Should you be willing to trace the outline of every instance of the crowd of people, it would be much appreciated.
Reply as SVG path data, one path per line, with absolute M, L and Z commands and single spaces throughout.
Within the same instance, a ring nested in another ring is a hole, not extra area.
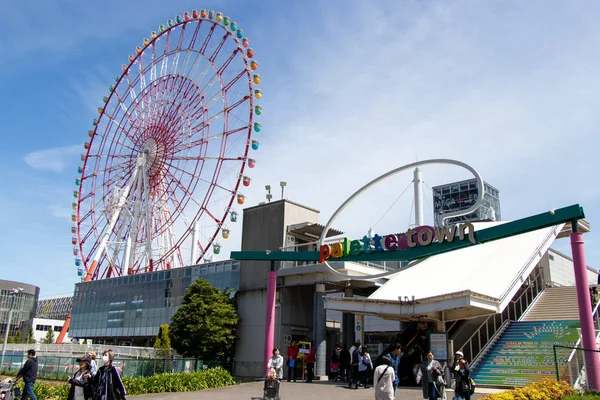
M 68 400 L 126 400 L 126 391 L 117 368 L 113 366 L 115 354 L 112 350 L 108 349 L 103 354 L 101 359 L 102 364 L 99 368 L 96 359 L 96 353 L 92 352 L 88 353 L 81 357 L 76 359 L 79 367 L 72 377 L 69 377 L 67 381 L 71 386 L 68 396 Z M 29 398 L 33 400 L 37 400 L 34 390 L 34 385 L 37 379 L 38 369 L 38 362 L 35 349 L 27 351 L 27 360 L 18 373 L 16 380 L 23 379 L 25 385 L 21 399 L 25 400 Z
M 404 352 L 401 344 L 397 343 L 391 346 L 391 351 L 381 358 L 379 365 L 375 368 L 367 347 L 358 341 L 348 350 L 345 345 L 337 345 L 331 357 L 329 378 L 334 381 L 347 382 L 349 388 L 369 388 L 370 379 L 372 379 L 376 400 L 392 400 L 396 398 L 396 392 L 400 383 L 399 368 Z M 280 348 L 275 348 L 268 364 L 269 371 L 265 384 L 265 399 L 279 399 L 279 385 L 284 376 L 284 366 L 287 366 L 287 382 L 297 381 L 297 370 L 299 355 L 299 350 L 294 340 L 287 349 L 287 361 L 280 353 Z M 416 372 L 416 383 L 421 385 L 424 399 L 433 400 L 446 399 L 445 389 L 447 385 L 442 364 L 435 359 L 435 355 L 430 350 Z M 452 378 L 452 387 L 454 391 L 454 400 L 469 400 L 474 390 L 474 383 L 470 377 L 470 367 L 461 351 L 457 351 L 450 369 Z M 307 369 L 307 382 L 311 382 L 313 377 L 314 359 L 314 351 L 311 346 L 310 353 L 304 355 L 304 363 Z

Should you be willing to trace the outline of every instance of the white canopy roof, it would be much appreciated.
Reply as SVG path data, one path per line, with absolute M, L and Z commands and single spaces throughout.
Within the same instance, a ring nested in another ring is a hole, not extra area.
M 462 249 L 431 257 L 395 275 L 367 299 L 355 300 L 326 298 L 326 308 L 349 312 L 379 315 L 386 318 L 406 319 L 410 310 L 411 315 L 433 315 L 438 312 L 460 308 L 468 315 L 462 316 L 456 315 L 456 319 L 498 312 L 503 310 L 561 231 L 562 225 L 543 229 Z M 399 298 L 412 300 L 414 295 L 416 303 L 409 308 L 399 307 Z M 506 222 L 474 223 L 476 230 L 498 225 Z M 397 304 L 389 309 L 393 315 L 383 315 L 382 304 L 390 305 Z M 479 307 L 484 298 L 486 306 L 477 311 L 468 308 Z

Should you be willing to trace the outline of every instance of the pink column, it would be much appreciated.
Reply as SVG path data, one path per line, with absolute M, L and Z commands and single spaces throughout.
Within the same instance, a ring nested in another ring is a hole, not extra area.
M 264 361 L 265 375 L 268 371 L 267 366 L 270 358 L 271 358 L 274 345 L 275 317 L 275 303 L 276 295 L 277 273 L 274 269 L 268 272 L 266 311 L 265 332 Z
M 584 245 L 583 234 L 577 231 L 577 221 L 573 221 L 573 231 L 571 235 L 571 244 L 576 286 L 577 290 L 579 312 L 581 324 L 581 329 L 583 348 L 591 350 L 597 350 L 594 326 L 592 315 L 592 309 L 584 250 Z M 597 353 L 584 353 L 588 382 L 588 389 L 593 390 L 598 390 L 600 381 L 600 361 Z

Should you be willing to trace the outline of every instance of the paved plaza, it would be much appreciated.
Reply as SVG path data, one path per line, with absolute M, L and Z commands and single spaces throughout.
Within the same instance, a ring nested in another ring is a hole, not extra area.
M 375 397 L 373 388 L 365 389 L 361 388 L 354 390 L 340 384 L 327 382 L 315 382 L 310 384 L 304 383 L 291 383 L 283 382 L 281 385 L 280 394 L 282 400 L 329 400 L 333 399 L 354 400 L 371 400 Z M 262 394 L 262 382 L 258 383 L 249 383 L 243 384 L 233 387 L 194 392 L 135 396 L 135 400 L 156 400 L 160 399 L 179 400 L 249 400 L 254 397 L 261 398 Z M 396 398 L 399 400 L 423 400 L 421 389 L 416 387 L 414 388 L 405 388 L 398 390 Z M 449 391 L 446 396 L 448 400 L 452 399 L 453 392 Z M 479 399 L 482 395 L 474 395 L 471 399 Z

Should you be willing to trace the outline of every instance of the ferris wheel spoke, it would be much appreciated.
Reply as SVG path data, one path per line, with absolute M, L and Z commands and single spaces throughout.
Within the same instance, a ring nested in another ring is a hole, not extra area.
M 117 92 L 113 92 L 113 95 L 115 95 L 118 101 L 120 107 L 123 111 L 129 123 L 134 127 L 137 120 L 138 115 L 135 107 L 133 107 L 133 109 L 136 114 L 135 118 L 129 111 L 129 109 L 125 104 L 125 103 L 121 97 Z M 113 114 L 118 113 L 116 107 L 113 113 Z M 113 120 L 115 119 L 115 115 L 111 116 Z M 133 105 L 134 101 L 132 101 Z
M 93 177 L 97 177 L 97 176 L 105 173 L 109 173 L 117 170 L 129 164 L 130 163 L 126 161 L 112 166 L 96 172 L 94 172 L 88 175 L 83 176 L 81 179 L 83 181 L 87 179 L 89 179 Z
M 209 185 L 213 185 L 229 193 L 233 194 L 236 192 L 232 190 L 222 186 L 213 181 L 210 181 L 206 179 L 192 173 L 188 171 L 175 166 L 172 164 L 168 163 L 168 165 L 174 169 L 186 174 L 191 177 L 198 180 L 209 184 Z
M 134 142 L 134 138 L 130 137 L 130 132 L 124 128 L 121 124 L 114 119 L 112 115 L 105 114 L 109 121 L 115 125 L 116 127 L 120 129 L 123 134 L 132 142 Z M 121 143 L 121 145 L 127 148 L 132 151 L 136 151 L 134 149 L 126 145 L 124 144 L 126 143 Z
M 170 42 L 171 30 L 169 30 L 166 35 L 165 45 L 161 64 L 161 69 L 160 76 L 163 77 L 167 74 L 167 70 L 169 59 L 168 61 L 168 57 Z
M 152 42 L 152 51 L 150 69 L 150 81 L 153 82 L 156 80 L 156 42 Z
M 210 41 L 217 25 L 215 24 L 213 24 L 210 29 L 206 36 L 206 37 L 199 51 L 201 54 L 205 54 L 208 44 Z

